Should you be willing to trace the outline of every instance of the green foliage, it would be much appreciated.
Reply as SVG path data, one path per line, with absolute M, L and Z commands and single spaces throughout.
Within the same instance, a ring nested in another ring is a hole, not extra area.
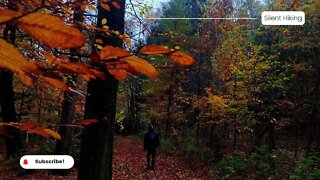
M 214 168 L 214 174 L 210 174 L 216 178 L 223 179 L 241 179 L 243 178 L 248 167 L 248 160 L 244 158 L 241 157 L 240 154 L 235 153 L 231 158 L 225 158 L 213 167 L 211 168 Z
M 316 153 L 317 152 L 314 152 L 309 155 L 309 156 L 305 158 L 301 158 L 297 163 L 294 168 L 292 174 L 290 175 L 290 179 L 293 180 L 305 179 L 308 180 L 315 180 L 319 178 L 320 176 L 320 152 Z
M 46 141 L 48 142 L 43 143 L 40 147 L 37 153 L 38 154 L 46 155 L 50 155 L 54 152 L 55 144 L 55 143 L 51 141 Z
M 139 130 L 137 134 L 138 137 L 142 139 L 144 139 L 145 134 L 148 132 L 148 129 L 146 128 Z
M 80 134 L 78 134 L 74 136 L 72 140 L 72 145 L 70 154 L 75 160 L 77 163 L 80 159 L 80 146 L 81 142 L 80 138 Z
M 250 178 L 259 179 L 267 179 L 273 177 L 272 168 L 272 162 L 273 152 L 269 152 L 268 146 L 264 145 L 260 147 L 255 152 L 245 157 L 240 155 L 240 153 L 236 153 L 231 157 L 226 157 L 216 164 L 211 165 L 211 176 L 220 179 L 235 179 L 233 180 L 242 179 L 252 179 Z
M 189 156 L 193 156 L 200 157 L 201 153 L 201 151 L 200 147 L 194 144 L 193 142 L 193 138 L 190 136 L 186 136 L 183 140 L 182 146 L 182 150 Z
M 165 150 L 170 152 L 171 151 L 173 150 L 174 146 L 172 142 L 170 141 L 172 140 L 161 138 L 160 140 L 160 144 L 161 148 L 165 149 Z
M 269 152 L 269 147 L 266 145 L 262 145 L 262 146 L 258 148 L 256 152 L 252 153 L 248 158 L 248 160 L 250 163 L 251 169 L 255 169 L 256 173 L 256 176 L 260 178 L 270 178 L 273 172 L 272 166 L 271 165 L 272 161 L 274 161 L 273 157 L 275 157 L 274 154 L 276 152 Z

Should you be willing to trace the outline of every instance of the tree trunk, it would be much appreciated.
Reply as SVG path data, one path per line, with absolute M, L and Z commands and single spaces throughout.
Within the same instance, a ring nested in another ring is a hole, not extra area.
M 66 155 L 70 154 L 71 147 L 72 141 L 72 135 L 73 131 L 72 127 L 60 126 L 59 129 L 59 133 L 61 136 L 61 140 L 56 141 L 55 152 L 54 154 L 61 155 Z M 69 124 L 73 121 L 74 117 L 75 101 L 76 100 L 75 93 L 71 92 L 64 92 L 64 98 L 62 108 L 61 116 L 60 125 Z M 60 175 L 63 176 L 67 175 L 70 171 L 71 170 L 53 170 L 52 173 L 56 175 Z M 76 77 L 73 77 L 72 80 L 76 79 Z M 70 86 L 71 83 L 66 83 Z
M 1 111 L 2 121 L 5 122 L 18 122 L 18 120 L 16 116 L 16 113 L 14 101 L 14 94 L 12 81 L 13 77 L 13 73 L 5 70 L 1 70 L 0 75 L 0 91 L 1 107 Z M 12 137 L 6 137 L 7 154 L 7 158 L 13 155 L 18 153 L 22 148 L 22 142 L 21 142 L 19 130 L 13 127 L 6 127 L 5 129 Z
M 310 119 L 310 128 L 308 134 L 308 138 L 306 150 L 307 150 L 307 156 L 310 155 L 312 148 L 313 142 L 315 139 L 315 135 L 317 135 L 317 130 L 319 126 L 320 122 L 319 121 L 319 110 L 320 92 L 320 64 L 317 58 L 316 54 L 318 54 L 316 48 L 314 48 L 312 54 L 313 52 L 313 57 L 315 62 L 315 66 L 317 71 L 316 80 L 314 86 L 315 86 L 313 95 L 312 108 Z
M 83 132 L 81 142 L 80 157 L 80 161 L 78 175 L 78 180 L 85 180 L 89 179 L 96 180 L 107 180 L 112 179 L 112 164 L 113 142 L 113 129 L 116 112 L 116 101 L 118 86 L 118 81 L 105 70 L 106 79 L 104 80 L 98 79 L 89 81 L 87 91 L 88 93 L 86 101 L 84 115 L 86 119 L 97 119 L 99 122 L 86 127 Z M 124 32 L 124 23 L 125 1 L 118 1 L 121 7 L 120 11 L 111 5 L 111 11 L 105 11 L 99 4 L 98 9 L 98 27 L 102 27 L 102 19 L 107 19 L 107 25 L 112 30 L 122 33 Z M 106 37 L 99 34 L 97 38 L 103 39 L 104 45 L 122 46 L 122 40 L 116 37 Z
M 166 112 L 167 113 L 165 129 L 165 137 L 168 138 L 170 133 L 171 123 L 171 114 L 172 108 L 171 110 L 173 103 L 173 70 L 171 70 L 170 75 L 170 83 L 168 93 L 168 104 Z
M 0 91 L 1 109 L 1 113 L 2 121 L 5 122 L 18 122 L 16 115 L 15 105 L 14 101 L 13 80 L 13 73 L 9 71 L 5 70 L 1 70 L 0 73 Z M 7 158 L 13 155 L 18 153 L 22 148 L 22 142 L 20 138 L 20 135 L 19 130 L 13 127 L 6 127 L 5 130 L 13 137 L 6 137 L 7 154 Z M 13 44 L 15 43 L 16 37 L 16 26 L 11 24 L 7 24 L 5 29 L 3 33 L 5 39 Z M 17 10 L 17 9 L 13 3 L 9 3 L 8 8 L 12 10 Z
M 62 107 L 60 125 L 67 124 L 71 124 L 74 119 L 74 114 L 76 99 L 76 94 L 73 92 L 66 92 L 65 90 L 64 94 L 64 98 Z M 71 127 L 61 126 L 59 128 L 59 133 L 61 136 L 61 140 L 56 142 L 55 150 L 55 154 L 64 155 L 70 154 L 72 141 L 73 130 Z M 82 13 L 80 6 L 76 6 L 74 12 L 74 21 L 81 22 L 83 22 L 84 18 L 83 17 L 83 11 Z M 69 170 L 55 170 L 54 169 L 53 174 L 60 175 L 66 175 L 71 171 Z M 67 80 L 67 84 L 68 86 L 72 86 L 73 82 L 77 81 L 77 75 L 72 75 L 71 78 Z M 70 49 L 71 54 L 76 54 L 78 50 L 74 49 Z M 77 62 L 78 60 L 77 58 L 71 57 L 70 60 L 72 62 Z M 80 4 L 83 0 L 77 0 Z M 80 29 L 82 28 L 78 27 L 76 28 Z

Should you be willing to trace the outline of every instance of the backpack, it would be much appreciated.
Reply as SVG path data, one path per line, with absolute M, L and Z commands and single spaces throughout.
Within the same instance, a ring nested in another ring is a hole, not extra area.
M 156 139 L 157 134 L 155 132 L 152 132 L 148 133 L 148 134 L 150 141 L 155 141 Z
M 154 132 L 150 132 L 148 133 L 148 137 L 149 147 L 152 148 L 156 148 L 158 145 L 158 138 L 157 140 L 158 136 L 157 138 L 158 135 Z

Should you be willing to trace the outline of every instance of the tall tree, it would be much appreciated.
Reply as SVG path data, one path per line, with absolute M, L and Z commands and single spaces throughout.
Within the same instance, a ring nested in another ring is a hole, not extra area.
M 73 92 L 64 91 L 64 99 L 62 103 L 62 108 L 61 115 L 60 124 L 71 124 L 74 119 L 75 108 L 76 98 L 76 94 Z M 59 133 L 61 136 L 61 140 L 58 140 L 55 147 L 55 154 L 62 154 L 60 155 L 70 154 L 71 149 L 72 139 L 73 129 L 69 127 L 64 126 L 60 126 L 59 129 Z M 83 0 L 78 0 L 79 4 L 79 5 L 74 7 L 74 11 L 73 20 L 76 22 L 83 22 L 84 18 L 83 17 L 83 12 L 81 9 L 80 4 L 81 4 Z M 77 75 L 70 75 L 72 76 L 67 79 L 67 85 L 71 87 L 72 87 L 73 82 L 77 80 Z M 69 171 L 70 170 L 57 170 L 53 172 L 56 174 L 63 175 L 67 175 Z M 70 59 L 71 62 L 78 62 L 78 58 L 72 57 Z M 70 50 L 71 54 L 75 54 L 77 53 L 77 49 L 72 49 Z M 80 25 L 76 28 L 80 29 Z
M 5 70 L 1 70 L 0 73 L 0 93 L 1 109 L 1 113 L 2 121 L 5 122 L 18 122 L 16 115 L 14 96 L 13 83 L 13 73 L 9 71 Z M 7 158 L 17 153 L 22 148 L 22 144 L 19 131 L 16 128 L 12 127 L 7 127 L 6 129 L 11 136 L 12 134 L 12 137 L 6 137 L 7 154 Z M 16 26 L 12 24 L 7 24 L 3 34 L 5 39 L 13 44 L 15 44 L 16 38 Z M 17 10 L 17 6 L 13 3 L 9 3 L 8 5 L 8 9 L 15 10 Z
M 79 180 L 85 180 L 89 179 L 100 180 L 112 179 L 112 164 L 113 142 L 113 129 L 116 111 L 116 101 L 118 86 L 118 81 L 105 70 L 106 79 L 104 80 L 98 79 L 89 81 L 87 91 L 88 95 L 86 100 L 84 117 L 87 119 L 96 119 L 100 122 L 84 128 L 81 141 L 80 161 L 78 177 Z M 106 26 L 109 26 L 110 30 L 117 31 L 122 34 L 124 33 L 124 25 L 125 1 L 119 1 L 119 9 L 114 6 L 109 6 L 111 7 L 110 11 L 105 10 L 99 3 L 98 8 L 98 22 L 97 27 L 101 28 L 104 26 L 103 19 L 107 20 Z M 122 40 L 115 36 L 107 37 L 102 34 L 97 34 L 96 38 L 103 40 L 103 46 L 109 45 L 121 47 L 122 45 Z

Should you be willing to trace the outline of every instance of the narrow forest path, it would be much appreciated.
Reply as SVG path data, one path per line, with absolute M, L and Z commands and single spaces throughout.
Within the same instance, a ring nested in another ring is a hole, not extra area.
M 147 170 L 146 167 L 146 158 L 145 153 L 143 150 L 143 141 L 137 137 L 132 136 L 124 137 L 117 136 L 115 139 L 114 148 L 113 177 L 114 180 L 185 180 L 204 180 L 208 179 L 207 172 L 207 168 L 199 163 L 195 163 L 193 160 L 188 161 L 187 157 L 177 157 L 169 154 L 160 149 L 157 153 L 156 167 L 155 171 Z M 77 170 L 73 169 L 67 177 L 51 175 L 47 170 L 35 170 L 33 173 L 25 175 L 19 175 L 19 164 L 12 161 L 8 161 L 0 163 L 0 180 L 11 180 L 15 179 L 40 180 L 44 179 L 53 180 L 75 180 L 77 177 Z
M 137 179 L 164 180 L 179 179 L 184 180 L 191 179 L 195 180 L 196 179 L 208 179 L 207 175 L 207 171 L 205 166 L 197 165 L 197 167 L 193 167 L 195 163 L 189 161 L 184 157 L 177 157 L 169 155 L 160 149 L 157 153 L 156 162 L 156 166 L 155 171 L 147 170 L 146 167 L 146 158 L 145 153 L 143 150 L 143 141 L 136 137 L 117 137 L 114 145 L 115 147 L 114 155 L 113 172 L 113 179 Z

